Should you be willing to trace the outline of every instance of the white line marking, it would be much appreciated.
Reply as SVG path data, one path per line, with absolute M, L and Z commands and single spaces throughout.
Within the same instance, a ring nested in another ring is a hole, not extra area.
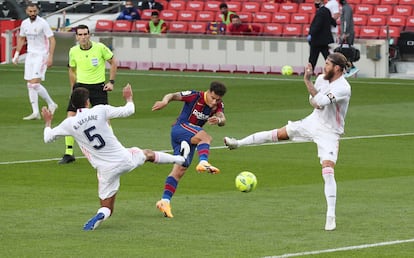
M 406 136 L 410 136 L 414 135 L 414 131 L 410 133 L 390 134 L 375 135 L 367 136 L 361 136 L 345 137 L 341 138 L 341 140 L 345 140 L 364 139 L 376 138 L 395 137 Z M 47 162 L 56 160 L 56 161 L 61 159 L 59 158 L 51 158 L 49 159 L 30 160 L 16 161 L 12 161 L 0 162 L 0 165 L 21 164 L 24 163 L 30 163 Z M 302 142 L 282 141 L 283 142 L 271 143 L 266 143 L 259 145 L 250 145 L 253 146 L 272 145 L 283 144 L 304 143 Z M 215 147 L 211 147 L 211 149 L 221 149 L 228 148 L 225 146 L 219 146 Z M 172 152 L 172 150 L 161 150 L 159 151 L 166 152 Z M 84 156 L 75 157 L 78 159 L 81 158 L 85 158 Z M 245 146 L 248 147 L 250 146 Z
M 338 248 L 322 250 L 311 251 L 296 253 L 285 254 L 277 256 L 267 256 L 263 258 L 279 258 L 292 257 L 299 256 L 312 255 L 324 253 L 328 253 L 342 251 L 353 250 L 369 248 L 383 246 L 400 244 L 405 243 L 414 242 L 414 239 L 408 239 L 406 240 L 397 240 L 393 241 L 376 243 L 372 244 L 366 244 L 355 246 L 351 246 Z

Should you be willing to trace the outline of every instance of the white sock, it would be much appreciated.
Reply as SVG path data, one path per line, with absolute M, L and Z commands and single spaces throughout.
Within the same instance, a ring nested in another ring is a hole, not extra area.
M 241 146 L 246 145 L 259 144 L 267 142 L 276 142 L 278 141 L 277 134 L 277 129 L 274 129 L 274 130 L 258 132 L 250 135 L 240 140 L 238 140 L 238 145 Z
M 162 164 L 172 164 L 170 163 L 182 164 L 184 159 L 182 156 L 177 155 L 173 155 L 166 153 L 158 151 L 154 151 L 155 155 L 155 159 L 153 163 Z
M 99 213 L 103 213 L 104 215 L 104 219 L 102 220 L 105 220 L 110 217 L 111 213 L 111 210 L 107 207 L 100 207 L 102 208 L 98 209 L 97 214 Z
M 29 99 L 32 109 L 33 113 L 38 114 L 39 114 L 38 99 L 38 94 L 34 87 L 34 85 L 30 83 L 27 83 L 27 84 Z
M 322 169 L 322 175 L 325 182 L 324 189 L 324 191 L 327 203 L 327 214 L 325 215 L 335 217 L 336 197 L 337 191 L 337 187 L 336 182 L 334 176 L 334 169 L 330 167 L 326 167 Z
M 48 93 L 48 92 L 44 86 L 39 83 L 38 83 L 36 87 L 35 88 L 39 95 L 45 100 L 48 105 L 56 104 L 53 102 L 55 101 L 53 101 Z

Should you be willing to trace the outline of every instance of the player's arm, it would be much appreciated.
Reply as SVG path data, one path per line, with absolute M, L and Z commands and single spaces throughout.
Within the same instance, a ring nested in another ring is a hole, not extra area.
M 208 123 L 212 125 L 224 126 L 226 122 L 226 120 L 225 116 L 223 112 L 217 112 L 215 115 L 208 118 Z
M 106 61 L 110 64 L 109 78 L 109 82 L 105 84 L 104 88 L 102 89 L 105 91 L 112 91 L 114 87 L 116 74 L 117 70 L 117 63 L 115 58 L 114 56 L 110 59 Z
M 69 73 L 69 81 L 71 89 L 71 93 L 76 82 L 77 75 L 76 74 L 76 68 L 74 67 L 69 67 L 68 71 Z
M 12 60 L 13 63 L 16 64 L 18 63 L 18 58 L 21 50 L 26 41 L 26 37 L 22 36 L 18 36 L 17 40 L 17 44 L 15 53 Z
M 152 111 L 159 110 L 163 108 L 168 105 L 168 103 L 174 100 L 174 101 L 178 101 L 181 100 L 182 97 L 180 92 L 177 92 L 173 93 L 169 93 L 165 95 L 161 101 L 156 101 L 153 106 L 152 109 Z
M 56 45 L 56 41 L 54 36 L 52 36 L 48 38 L 49 40 L 49 50 L 48 59 L 47 63 L 48 67 L 52 66 L 53 62 L 53 58 Z
M 44 134 L 44 142 L 47 143 L 51 142 L 55 140 L 60 136 L 65 136 L 69 134 L 64 130 L 65 126 L 65 120 L 60 124 L 54 128 L 52 130 L 51 125 L 53 118 L 53 114 L 49 111 L 47 107 L 43 106 L 41 111 L 43 119 L 45 123 Z
M 123 117 L 127 117 L 135 113 L 135 106 L 133 100 L 133 94 L 132 89 L 130 84 L 128 83 L 123 89 L 123 97 L 127 103 L 123 106 L 117 107 L 109 106 L 111 105 L 106 105 L 104 106 L 106 111 L 107 116 L 107 120 L 108 119 Z

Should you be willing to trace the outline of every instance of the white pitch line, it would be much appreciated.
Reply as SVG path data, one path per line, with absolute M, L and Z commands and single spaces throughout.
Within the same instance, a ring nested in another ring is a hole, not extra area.
M 414 135 L 414 132 L 409 132 L 411 133 L 390 134 L 375 135 L 346 137 L 341 138 L 341 140 L 345 140 L 364 139 L 376 138 L 395 137 L 406 136 L 410 136 Z M 12 161 L 0 162 L 0 166 L 1 165 L 20 164 L 27 163 L 50 162 L 48 161 L 60 160 L 60 158 L 52 158 L 48 159 L 30 160 L 16 161 Z M 302 142 L 282 141 L 283 142 L 271 143 L 266 143 L 259 145 L 252 145 L 249 147 L 255 146 L 272 145 L 283 144 L 304 143 Z M 219 146 L 215 147 L 211 147 L 211 149 L 221 149 L 228 148 L 225 146 Z M 165 152 L 172 152 L 172 150 L 160 150 L 158 151 Z M 79 156 L 81 157 L 76 157 L 79 158 L 86 158 L 83 156 Z
M 267 256 L 263 258 L 277 258 L 294 257 L 299 256 L 312 255 L 326 253 L 330 253 L 335 252 L 352 250 L 363 249 L 382 246 L 401 244 L 405 243 L 414 242 L 414 237 L 413 239 L 401 240 L 390 241 L 371 244 L 365 244 L 361 245 L 344 247 L 338 248 L 328 249 L 322 250 L 308 251 L 304 252 L 294 253 L 285 254 L 277 256 Z

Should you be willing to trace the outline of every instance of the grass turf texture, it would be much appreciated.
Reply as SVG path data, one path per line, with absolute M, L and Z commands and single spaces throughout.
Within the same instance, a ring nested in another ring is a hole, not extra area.
M 179 185 L 172 203 L 174 219 L 165 219 L 155 207 L 155 203 L 161 196 L 165 178 L 171 169 L 170 165 L 147 164 L 122 177 L 114 215 L 94 232 L 82 232 L 82 226 L 96 211 L 99 206 L 95 173 L 86 160 L 80 157 L 74 164 L 62 166 L 56 164 L 64 150 L 64 139 L 51 144 L 43 144 L 43 121 L 22 121 L 30 111 L 22 67 L 2 65 L 0 69 L 2 83 L 0 99 L 1 118 L 0 133 L 3 137 L 0 147 L 0 257 L 258 257 L 353 246 L 414 238 L 414 205 L 412 196 L 413 174 L 414 82 L 409 80 L 350 79 L 353 89 L 347 122 L 345 140 L 341 141 L 339 160 L 335 170 L 338 185 L 337 230 L 333 232 L 324 232 L 326 204 L 323 192 L 323 183 L 314 143 L 303 143 L 246 147 L 232 151 L 221 148 L 223 136 L 241 137 L 253 132 L 282 126 L 289 120 L 301 119 L 311 112 L 305 87 L 301 77 L 191 73 L 119 71 L 115 91 L 110 94 L 110 104 L 122 105 L 121 89 L 129 81 L 133 86 L 136 114 L 128 118 L 111 121 L 115 133 L 124 145 L 170 151 L 169 129 L 183 105 L 175 101 L 162 111 L 151 112 L 151 105 L 168 92 L 191 89 L 206 90 L 211 80 L 222 80 L 228 87 L 228 92 L 224 99 L 227 125 L 221 128 L 206 125 L 206 129 L 214 138 L 210 155 L 210 162 L 220 168 L 222 173 L 216 176 L 195 173 L 196 159 Z M 54 126 L 64 118 L 69 92 L 67 68 L 53 68 L 48 71 L 45 85 L 59 106 L 55 116 Z M 414 250 L 414 242 L 402 244 L 321 254 L 316 257 L 411 257 Z M 243 170 L 253 171 L 259 180 L 255 191 L 247 194 L 239 192 L 234 186 L 234 177 Z M 409 133 L 405 136 L 362 138 L 351 137 L 396 134 Z M 82 156 L 77 146 L 74 155 Z

